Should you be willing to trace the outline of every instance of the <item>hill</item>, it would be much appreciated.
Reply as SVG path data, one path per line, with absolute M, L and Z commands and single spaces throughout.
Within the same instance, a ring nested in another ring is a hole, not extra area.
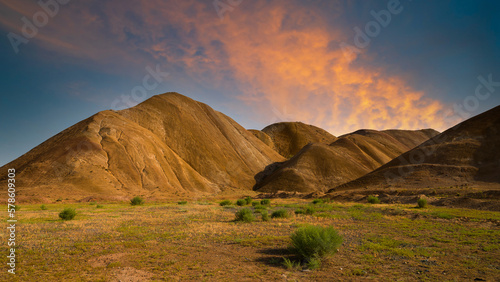
M 498 146 L 500 142 L 500 105 L 490 110 L 467 120 L 434 137 L 415 148 L 403 154 L 376 170 L 358 179 L 335 188 L 330 191 L 353 189 L 368 187 L 397 187 L 416 188 L 439 187 L 469 184 L 481 185 L 496 184 L 500 183 L 500 150 Z
M 419 130 L 415 131 L 403 130 L 378 131 L 372 130 L 360 130 L 342 136 L 329 145 L 318 143 L 308 144 L 290 160 L 275 166 L 263 175 L 254 188 L 260 192 L 293 191 L 301 192 L 326 191 L 332 187 L 345 183 L 368 173 L 388 162 L 402 153 L 412 149 L 415 144 L 420 144 L 438 132 L 431 130 Z
M 168 93 L 153 97 L 132 108 L 120 111 L 104 111 L 74 125 L 49 139 L 14 161 L 0 168 L 0 173 L 4 178 L 0 180 L 0 185 L 6 185 L 5 173 L 8 168 L 15 168 L 18 182 L 18 198 L 31 199 L 59 198 L 80 199 L 84 197 L 97 197 L 121 199 L 137 195 L 160 197 L 172 195 L 192 195 L 217 192 L 226 188 L 249 189 L 255 184 L 254 175 L 271 163 L 284 160 L 282 157 L 230 118 L 206 105 L 176 93 Z

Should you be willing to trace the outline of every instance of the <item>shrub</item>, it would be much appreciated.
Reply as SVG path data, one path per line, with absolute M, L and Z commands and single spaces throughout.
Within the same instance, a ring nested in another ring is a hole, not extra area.
M 324 200 L 320 199 L 315 199 L 311 202 L 314 204 L 323 204 L 324 202 Z
M 298 215 L 299 214 L 304 214 L 305 212 L 305 210 L 303 209 L 298 209 L 297 211 L 296 209 L 294 213 Z
M 321 259 L 324 257 L 334 254 L 342 243 L 343 239 L 333 227 L 327 227 L 307 225 L 306 226 L 299 228 L 296 232 L 291 235 L 291 249 L 295 253 L 315 265 L 314 259 Z
M 262 221 L 269 221 L 270 219 L 267 211 L 262 211 L 261 213 Z
M 313 207 L 307 207 L 305 211 L 305 214 L 312 215 L 316 212 L 316 209 Z
M 224 200 L 220 202 L 219 205 L 222 206 L 232 205 L 232 202 L 229 200 Z
M 69 208 L 65 208 L 60 214 L 59 212 L 59 217 L 63 220 L 70 220 L 74 218 L 76 214 L 76 213 L 75 209 Z
M 246 205 L 247 201 L 246 203 L 246 200 L 242 199 L 240 199 L 236 201 L 236 203 L 238 206 L 242 206 Z
M 41 210 L 47 210 L 48 208 L 43 204 L 42 206 L 41 204 L 41 208 L 40 206 Z
M 96 208 L 104 208 L 104 206 L 99 204 L 98 205 L 97 203 Z
M 417 203 L 419 208 L 425 208 L 427 205 L 427 200 L 423 198 L 419 199 L 418 199 Z
M 287 258 L 284 258 L 283 265 L 289 270 L 299 269 L 300 267 L 300 262 L 295 262 Z
M 235 221 L 241 221 L 249 223 L 254 221 L 255 219 L 255 218 L 251 210 L 247 208 L 243 208 L 235 213 Z
M 270 205 L 270 201 L 271 203 L 270 199 L 264 199 L 260 201 L 261 205 Z
M 134 198 L 130 200 L 130 204 L 133 205 L 142 205 L 144 204 L 144 200 L 141 197 L 137 196 L 135 197 Z
M 370 195 L 370 196 L 367 197 L 367 201 L 372 204 L 376 204 L 380 203 L 380 199 L 379 201 L 378 197 Z
M 244 200 L 246 201 L 246 205 L 247 203 L 248 205 L 252 203 L 252 198 L 251 197 L 246 197 Z
M 185 205 L 189 202 L 185 201 L 180 201 L 179 200 L 178 205 Z
M 271 218 L 288 218 L 290 216 L 287 210 L 285 209 L 280 209 L 275 211 L 271 214 Z
M 257 201 L 253 201 L 255 202 L 252 202 L 252 206 L 255 206 L 253 207 L 258 206 L 261 204 Z

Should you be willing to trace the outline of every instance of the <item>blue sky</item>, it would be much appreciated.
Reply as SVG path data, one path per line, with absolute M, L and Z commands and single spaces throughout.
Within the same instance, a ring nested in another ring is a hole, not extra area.
M 261 129 L 271 123 L 281 121 L 300 121 L 320 126 L 337 136 L 361 128 L 386 129 L 391 128 L 416 129 L 429 127 L 444 130 L 470 115 L 475 115 L 500 104 L 500 88 L 494 84 L 500 81 L 500 4 L 496 1 L 297 1 L 249 1 L 159 1 L 67 1 L 45 0 L 52 15 L 48 15 L 36 1 L 14 1 L 0 0 L 0 73 L 2 81 L 1 108 L 0 166 L 8 163 L 64 129 L 100 111 L 124 106 L 123 98 L 133 105 L 157 94 L 174 91 L 205 103 L 231 117 L 246 128 Z M 41 23 L 35 35 L 17 46 L 17 54 L 11 43 L 13 34 L 23 37 L 23 17 L 33 23 L 34 16 Z M 474 95 L 481 77 L 488 81 L 490 74 L 493 86 L 480 88 L 481 100 Z M 362 38 L 355 30 L 361 30 L 369 41 L 365 46 L 356 45 L 356 39 Z M 160 81 L 152 79 L 149 70 L 159 69 Z M 357 52 L 348 54 L 340 46 L 352 46 Z M 381 15 L 385 26 L 375 19 L 374 14 Z

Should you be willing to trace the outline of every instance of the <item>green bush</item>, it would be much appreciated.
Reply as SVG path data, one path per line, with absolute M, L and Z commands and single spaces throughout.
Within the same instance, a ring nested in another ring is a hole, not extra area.
M 324 200 L 322 199 L 315 199 L 311 202 L 314 204 L 323 204 L 324 202 Z
M 300 269 L 300 262 L 296 262 L 291 260 L 287 258 L 284 258 L 283 263 L 284 266 L 289 270 L 296 270 Z
M 370 195 L 370 196 L 367 197 L 367 201 L 372 204 L 376 204 L 380 203 L 380 199 L 379 201 L 378 197 Z
M 255 202 L 252 202 L 252 206 L 255 206 L 253 207 L 258 206 L 261 204 L 257 201 L 253 201 Z
M 189 202 L 185 201 L 180 201 L 179 200 L 178 205 L 185 205 Z
M 135 197 L 134 198 L 130 200 L 130 204 L 133 205 L 142 205 L 144 204 L 144 200 L 141 197 L 137 196 Z
M 250 205 L 252 202 L 252 198 L 251 197 L 247 197 L 243 200 L 245 200 L 247 205 Z
M 232 202 L 229 200 L 224 200 L 220 202 L 219 205 L 222 206 L 232 205 Z
M 47 210 L 48 208 L 43 204 L 42 206 L 41 204 L 41 208 L 40 206 L 41 210 Z
M 243 208 L 235 213 L 235 221 L 241 221 L 249 223 L 255 221 L 255 218 L 251 210 L 247 208 Z
M 65 208 L 60 214 L 59 212 L 59 217 L 63 220 L 71 220 L 75 217 L 76 213 L 75 209 L 69 208 Z
M 288 218 L 290 216 L 287 210 L 285 209 L 280 209 L 275 211 L 271 214 L 271 218 Z
M 236 201 L 236 204 L 239 206 L 243 206 L 247 204 L 246 200 L 242 199 L 240 199 Z
M 423 198 L 419 199 L 418 199 L 417 203 L 419 208 L 425 208 L 427 205 L 427 200 Z
M 260 201 L 261 205 L 270 205 L 271 202 L 270 199 L 264 199 Z
M 267 211 L 262 211 L 261 213 L 262 221 L 269 221 L 270 219 Z
M 305 214 L 305 210 L 303 209 L 298 209 L 297 211 L 296 209 L 294 213 L 298 215 L 299 214 Z
M 313 264 L 318 263 L 313 260 L 315 259 L 321 259 L 327 256 L 334 254 L 342 243 L 343 239 L 333 227 L 324 227 L 320 226 L 306 225 L 306 226 L 299 228 L 296 232 L 291 235 L 291 250 L 295 253 Z
M 313 207 L 307 207 L 305 211 L 305 214 L 312 215 L 316 212 L 316 209 Z
M 104 208 L 104 206 L 100 204 L 98 204 L 97 203 L 96 208 Z

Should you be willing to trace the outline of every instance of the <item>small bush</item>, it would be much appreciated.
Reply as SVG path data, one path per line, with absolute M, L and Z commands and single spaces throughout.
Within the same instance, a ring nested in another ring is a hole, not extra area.
M 376 204 L 380 203 L 380 199 L 379 201 L 378 197 L 374 196 L 368 196 L 367 201 L 372 204 Z
M 253 207 L 258 206 L 261 204 L 257 201 L 253 201 L 255 202 L 252 202 L 252 206 L 255 206 Z
M 262 221 L 266 221 L 266 222 L 270 220 L 269 216 L 267 211 L 262 211 L 261 213 Z
M 41 207 L 41 210 L 47 210 L 48 209 L 45 205 L 41 205 L 40 209 Z
M 224 200 L 220 202 L 219 205 L 222 206 L 232 205 L 232 202 L 229 200 Z
M 130 204 L 133 205 L 142 205 L 144 204 L 144 200 L 141 197 L 137 196 L 135 197 L 134 198 L 130 200 Z
M 240 199 L 236 201 L 236 203 L 238 206 L 242 206 L 246 205 L 247 201 L 246 203 L 246 200 L 242 199 Z
M 310 258 L 307 263 L 308 268 L 312 270 L 318 269 L 321 265 L 321 260 L 317 258 Z
M 289 270 L 300 269 L 300 262 L 296 262 L 291 260 L 287 258 L 284 258 L 283 265 Z
M 270 205 L 271 202 L 270 199 L 264 199 L 260 201 L 261 205 Z
M 89 202 L 89 205 L 95 205 L 97 203 L 95 202 Z
M 59 217 L 63 220 L 71 220 L 75 217 L 76 213 L 75 209 L 69 208 L 65 208 L 60 214 L 59 212 Z
M 235 221 L 241 221 L 249 223 L 255 221 L 255 218 L 251 210 L 247 208 L 243 208 L 235 213 Z
M 423 198 L 419 199 L 418 199 L 417 203 L 419 208 L 425 208 L 427 205 L 427 200 Z
M 97 203 L 96 208 L 104 208 L 104 206 L 100 204 L 98 204 Z
M 271 214 L 271 218 L 288 218 L 290 216 L 287 210 L 285 209 L 280 209 L 275 211 Z
M 250 205 L 252 202 L 252 198 L 251 197 L 247 197 L 243 200 L 245 200 L 247 205 Z
M 333 227 L 327 227 L 307 225 L 298 229 L 296 232 L 291 235 L 291 248 L 295 253 L 308 261 L 315 259 L 319 259 L 334 254 L 342 243 L 343 239 Z
M 305 211 L 305 214 L 309 215 L 313 215 L 316 211 L 317 210 L 313 207 L 307 207 Z
M 305 210 L 303 209 L 298 209 L 297 211 L 296 209 L 294 213 L 298 215 L 299 214 L 305 214 Z
M 323 204 L 324 202 L 324 200 L 322 199 L 315 199 L 311 202 L 314 204 Z
M 189 202 L 185 201 L 180 201 L 179 200 L 178 205 L 185 205 Z

